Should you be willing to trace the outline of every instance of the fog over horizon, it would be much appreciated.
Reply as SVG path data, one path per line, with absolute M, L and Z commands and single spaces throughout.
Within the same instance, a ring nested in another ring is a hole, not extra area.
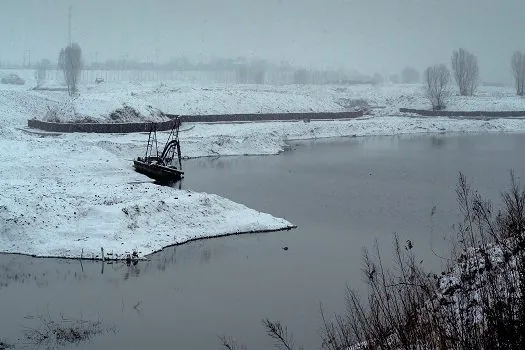
M 452 50 L 463 47 L 478 56 L 481 80 L 493 82 L 511 82 L 510 57 L 515 50 L 525 51 L 525 0 L 517 0 L 258 0 L 154 0 L 150 1 L 136 0 L 0 0 L 0 62 L 21 63 L 25 52 L 30 51 L 32 63 L 44 58 L 56 62 L 59 50 L 68 43 L 68 6 L 72 6 L 72 40 L 81 46 L 86 63 L 125 58 L 132 60 L 165 62 L 175 57 L 186 57 L 191 60 L 204 61 L 217 57 L 226 58 L 245 57 L 249 59 L 264 59 L 275 63 L 286 62 L 299 67 L 318 69 L 354 69 L 369 75 L 378 72 L 386 77 L 410 65 L 420 70 L 434 63 L 449 63 Z

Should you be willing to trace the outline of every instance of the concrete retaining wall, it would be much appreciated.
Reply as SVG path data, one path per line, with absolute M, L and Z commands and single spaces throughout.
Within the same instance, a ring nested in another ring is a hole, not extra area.
M 400 108 L 400 113 L 412 113 L 417 114 L 422 116 L 437 117 L 441 116 L 450 117 L 468 117 L 493 118 L 516 117 L 525 117 L 525 111 L 443 111 L 423 110 Z
M 245 122 L 256 121 L 304 120 L 307 119 L 336 119 L 355 118 L 363 116 L 363 111 L 353 111 L 355 112 L 315 113 L 288 113 L 266 114 L 241 114 L 193 116 L 187 115 L 179 116 L 182 122 L 229 122 L 241 121 Z M 28 127 L 53 132 L 111 133 L 121 133 L 148 132 L 151 126 L 151 122 L 131 123 L 63 123 L 47 122 L 34 119 L 28 121 Z M 171 130 L 175 122 L 175 118 L 168 121 L 157 123 L 157 131 Z M 178 117 L 175 115 L 166 115 L 172 118 Z
M 180 116 L 181 122 L 203 122 L 207 123 L 214 122 L 233 122 L 237 121 L 242 122 L 269 121 L 303 120 L 310 119 L 344 119 L 362 117 L 363 115 L 363 111 L 353 111 L 351 112 L 319 112 L 297 113 L 277 113 L 255 114 L 234 114 L 212 115 L 184 115 Z M 168 117 L 177 117 L 174 115 L 168 115 Z
M 71 133 L 71 132 L 94 133 L 122 133 L 145 132 L 149 132 L 152 123 L 143 122 L 139 123 L 61 123 L 47 122 L 33 119 L 28 121 L 28 127 L 47 131 L 56 132 Z M 157 131 L 171 130 L 176 121 L 173 120 L 157 123 Z

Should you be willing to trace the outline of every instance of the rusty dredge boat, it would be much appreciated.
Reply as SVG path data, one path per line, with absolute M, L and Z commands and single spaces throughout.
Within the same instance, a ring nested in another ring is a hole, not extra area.
M 180 119 L 176 118 L 174 123 L 163 149 L 159 154 L 157 135 L 157 123 L 152 123 L 149 133 L 145 156 L 136 158 L 133 162 L 136 171 L 160 182 L 175 182 L 181 180 L 184 176 L 184 172 L 182 171 L 181 152 L 179 138 Z

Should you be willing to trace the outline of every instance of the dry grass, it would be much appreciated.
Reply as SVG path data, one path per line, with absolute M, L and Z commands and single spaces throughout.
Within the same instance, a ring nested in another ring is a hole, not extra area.
M 116 332 L 116 327 L 104 328 L 102 321 L 98 320 L 95 321 L 79 319 L 69 319 L 61 315 L 59 320 L 53 320 L 49 315 L 40 315 L 35 318 L 40 322 L 38 326 L 34 328 L 26 327 L 24 333 L 26 345 L 37 347 L 49 348 L 64 347 L 73 344 L 77 345 L 83 342 L 88 341 L 97 335 L 109 332 Z
M 379 247 L 376 242 L 373 253 L 363 249 L 363 272 L 369 289 L 364 301 L 353 289 L 347 288 L 347 307 L 345 311 L 330 318 L 326 317 L 321 307 L 322 324 L 321 341 L 323 349 L 336 350 L 392 350 L 463 349 L 480 350 L 503 349 L 525 349 L 525 192 L 511 172 L 511 188 L 502 194 L 502 207 L 495 211 L 491 203 L 471 189 L 465 177 L 460 174 L 456 192 L 460 211 L 464 218 L 457 233 L 457 243 L 453 250 L 448 269 L 439 276 L 425 271 L 421 260 L 414 255 L 412 242 L 400 242 L 396 235 L 393 242 L 394 262 L 393 268 L 387 268 L 379 252 Z M 276 348 L 289 350 L 294 349 L 293 338 L 280 323 L 264 319 L 263 323 L 269 336 L 276 341 Z M 225 349 L 247 349 L 230 347 L 226 341 L 222 344 Z
M 294 342 L 293 335 L 289 333 L 287 327 L 282 325 L 279 321 L 272 321 L 266 318 L 262 320 L 263 327 L 265 328 L 267 334 L 274 342 L 274 347 L 280 350 L 303 350 L 303 347 L 301 346 L 296 347 Z M 237 342 L 234 338 L 223 336 L 219 337 L 221 344 L 222 349 L 227 350 L 248 350 L 245 344 Z
M 347 295 L 347 311 L 327 322 L 324 316 L 323 347 L 334 350 L 347 349 L 480 349 L 525 349 L 525 261 L 525 191 L 519 187 L 512 173 L 510 190 L 502 194 L 503 206 L 496 212 L 491 204 L 471 188 L 461 173 L 457 189 L 458 202 L 465 221 L 459 226 L 457 252 L 453 258 L 454 264 L 440 276 L 425 272 L 420 263 L 411 250 L 411 244 L 403 247 L 396 236 L 394 243 L 395 264 L 393 269 L 385 268 L 377 246 L 373 257 L 365 250 L 363 257 L 365 275 L 368 279 L 369 292 L 365 303 L 354 291 L 349 289 Z
M 0 350 L 5 350 L 14 348 L 14 345 L 9 344 L 5 339 L 0 339 Z

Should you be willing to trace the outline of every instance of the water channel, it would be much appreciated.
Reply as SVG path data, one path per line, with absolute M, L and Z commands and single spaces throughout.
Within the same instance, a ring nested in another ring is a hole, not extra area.
M 443 135 L 376 137 L 295 142 L 291 150 L 277 156 L 203 158 L 185 161 L 186 178 L 181 186 L 185 189 L 219 194 L 255 209 L 285 218 L 298 226 L 295 230 L 262 234 L 243 235 L 199 241 L 166 249 L 135 265 L 94 263 L 55 259 L 38 259 L 17 255 L 0 255 L 0 337 L 16 343 L 26 327 L 34 327 L 38 315 L 102 320 L 107 325 L 114 325 L 117 331 L 99 336 L 79 347 L 85 349 L 219 349 L 218 335 L 224 334 L 235 337 L 253 350 L 270 349 L 272 344 L 261 325 L 261 319 L 266 317 L 282 321 L 306 349 L 319 349 L 320 301 L 327 313 L 344 310 L 345 285 L 362 291 L 364 287 L 360 270 L 362 247 L 372 247 L 376 238 L 388 260 L 393 233 L 398 233 L 401 241 L 410 240 L 428 268 L 439 271 L 444 262 L 438 255 L 447 256 L 455 224 L 460 220 L 455 191 L 459 171 L 464 172 L 477 190 L 497 202 L 500 191 L 507 188 L 511 168 L 519 178 L 525 175 L 523 157 L 525 134 L 486 134 L 482 135 Z

